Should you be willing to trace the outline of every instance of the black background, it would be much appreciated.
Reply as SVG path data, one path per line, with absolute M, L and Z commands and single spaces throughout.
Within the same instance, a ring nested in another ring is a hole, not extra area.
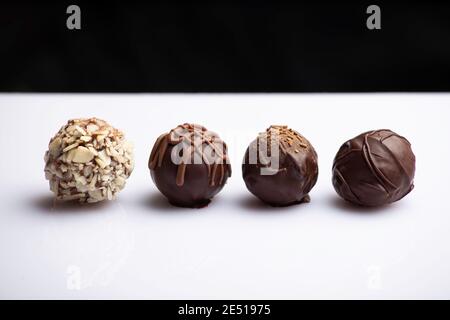
M 450 91 L 450 2 L 422 1 L 418 2 L 316 1 L 239 2 L 227 1 L 154 2 L 146 1 L 82 1 L 26 2 L 20 1 L 0 3 L 0 91 L 27 92 L 352 92 L 379 91 Z M 67 30 L 66 25 L 66 7 L 74 3 L 81 7 L 82 30 Z M 366 26 L 366 7 L 374 3 L 381 7 L 382 30 L 368 30 Z

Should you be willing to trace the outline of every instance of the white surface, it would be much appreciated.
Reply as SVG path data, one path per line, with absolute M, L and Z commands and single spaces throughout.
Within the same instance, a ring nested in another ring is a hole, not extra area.
M 219 299 L 400 298 L 450 298 L 450 187 L 450 94 L 258 95 L 23 95 L 7 94 L 0 97 L 0 298 L 105 298 L 188 299 L 206 298 Z M 135 145 L 136 168 L 117 201 L 103 205 L 86 206 L 60 205 L 52 209 L 51 194 L 43 173 L 43 156 L 50 138 L 69 118 L 91 116 L 103 118 L 122 130 Z M 172 207 L 158 193 L 149 176 L 147 162 L 151 147 L 158 135 L 184 122 L 199 123 L 219 133 L 229 146 L 234 173 L 221 193 L 204 209 L 180 209 Z M 388 127 L 411 140 L 417 159 L 416 189 L 402 201 L 381 209 L 363 210 L 348 206 L 337 198 L 331 183 L 331 166 L 334 155 L 345 140 L 367 130 Z M 311 193 L 312 203 L 275 209 L 261 205 L 246 189 L 241 176 L 240 164 L 247 144 L 270 124 L 286 124 L 302 133 L 313 143 L 319 155 L 319 180 Z

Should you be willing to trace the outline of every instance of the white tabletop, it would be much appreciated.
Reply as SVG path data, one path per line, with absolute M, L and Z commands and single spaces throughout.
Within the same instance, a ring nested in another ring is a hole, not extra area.
M 1 94 L 0 103 L 0 298 L 53 298 L 224 299 L 395 298 L 450 298 L 450 109 L 450 94 L 289 94 L 227 95 L 76 94 Z M 43 158 L 49 139 L 70 117 L 101 117 L 124 131 L 135 146 L 136 168 L 116 201 L 100 205 L 83 206 L 58 204 L 53 208 L 51 194 L 43 172 Z M 226 186 L 206 209 L 183 209 L 170 206 L 158 192 L 150 178 L 147 163 L 152 144 L 160 134 L 184 122 L 199 123 L 216 132 L 227 142 L 234 172 Z M 409 138 L 417 158 L 416 187 L 405 199 L 386 207 L 366 210 L 348 205 L 339 199 L 331 184 L 331 165 L 335 154 L 342 143 L 365 130 L 388 128 Z M 319 179 L 311 194 L 311 203 L 284 208 L 273 208 L 262 205 L 248 192 L 242 179 L 240 164 L 248 143 L 271 124 L 285 124 L 300 132 L 311 141 L 319 154 Z

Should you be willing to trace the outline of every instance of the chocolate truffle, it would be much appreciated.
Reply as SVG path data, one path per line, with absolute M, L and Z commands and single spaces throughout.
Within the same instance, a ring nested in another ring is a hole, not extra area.
M 124 134 L 104 121 L 96 118 L 69 120 L 50 141 L 48 150 L 45 154 L 45 178 L 49 180 L 50 188 L 57 200 L 76 200 L 90 203 L 114 199 L 119 191 L 124 188 L 126 180 L 132 172 L 134 166 L 132 145 L 124 139 Z
M 162 194 L 167 197 L 170 203 L 177 206 L 185 207 L 200 208 L 208 205 L 212 198 L 222 189 L 231 173 L 231 168 L 227 154 L 227 147 L 217 134 L 208 130 L 203 126 L 185 123 L 160 136 L 154 144 L 149 160 L 149 167 L 152 179 Z
M 308 140 L 297 132 L 285 126 L 278 126 L 272 125 L 265 132 L 261 133 L 249 146 L 244 157 L 242 168 L 243 178 L 249 191 L 261 200 L 266 203 L 273 206 L 286 206 L 303 202 L 309 202 L 310 199 L 308 194 L 315 184 L 318 176 L 318 162 L 317 155 L 313 147 Z
M 413 182 L 415 171 L 415 158 L 408 140 L 390 130 L 376 130 L 364 133 L 344 143 L 339 150 L 334 160 L 332 171 L 332 183 L 337 193 L 346 200 L 352 203 L 363 206 L 378 206 L 394 202 L 402 198 L 414 188 Z

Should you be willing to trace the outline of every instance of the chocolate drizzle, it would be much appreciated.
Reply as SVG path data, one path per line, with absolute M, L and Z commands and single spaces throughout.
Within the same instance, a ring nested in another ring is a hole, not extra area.
M 227 154 L 227 149 L 226 145 L 217 134 L 199 125 L 185 123 L 158 137 L 152 150 L 149 160 L 149 168 L 152 174 L 152 177 L 160 190 L 173 202 L 185 206 L 190 206 L 191 201 L 195 207 L 198 201 L 202 202 L 207 201 L 222 188 L 225 183 L 227 178 L 231 176 L 231 168 Z M 191 173 L 190 178 L 189 193 L 185 187 L 182 191 L 186 191 L 186 197 L 183 197 L 183 192 L 179 189 L 174 188 L 174 186 L 181 188 L 185 186 L 189 171 Z M 204 175 L 206 179 L 205 183 L 207 188 L 200 183 Z M 167 180 L 174 176 L 174 183 Z M 202 171 L 200 167 L 205 167 L 207 172 Z M 176 174 L 172 174 L 172 170 L 175 170 Z M 177 201 L 173 198 L 180 198 Z
M 149 168 L 154 170 L 156 166 L 161 166 L 168 145 L 173 145 L 184 144 L 188 152 L 188 156 L 183 155 L 183 159 L 178 166 L 176 181 L 177 186 L 182 186 L 184 182 L 187 164 L 195 164 L 194 159 L 197 154 L 207 167 L 208 171 L 209 185 L 214 187 L 217 173 L 218 170 L 220 176 L 218 184 L 222 184 L 225 172 L 223 164 L 228 163 L 228 158 L 226 154 L 226 144 L 213 132 L 209 131 L 203 126 L 185 123 L 171 130 L 170 133 L 161 135 L 157 140 L 151 154 L 149 162 Z M 210 157 L 203 152 L 205 145 L 209 146 L 214 152 L 214 160 L 211 161 Z M 231 169 L 227 172 L 231 177 Z
M 387 204 L 401 199 L 413 189 L 413 182 L 415 170 L 415 157 L 411 149 L 411 145 L 407 139 L 387 129 L 381 129 L 364 133 L 344 143 L 336 155 L 333 165 L 333 185 L 338 194 L 345 199 L 358 205 L 373 206 Z

